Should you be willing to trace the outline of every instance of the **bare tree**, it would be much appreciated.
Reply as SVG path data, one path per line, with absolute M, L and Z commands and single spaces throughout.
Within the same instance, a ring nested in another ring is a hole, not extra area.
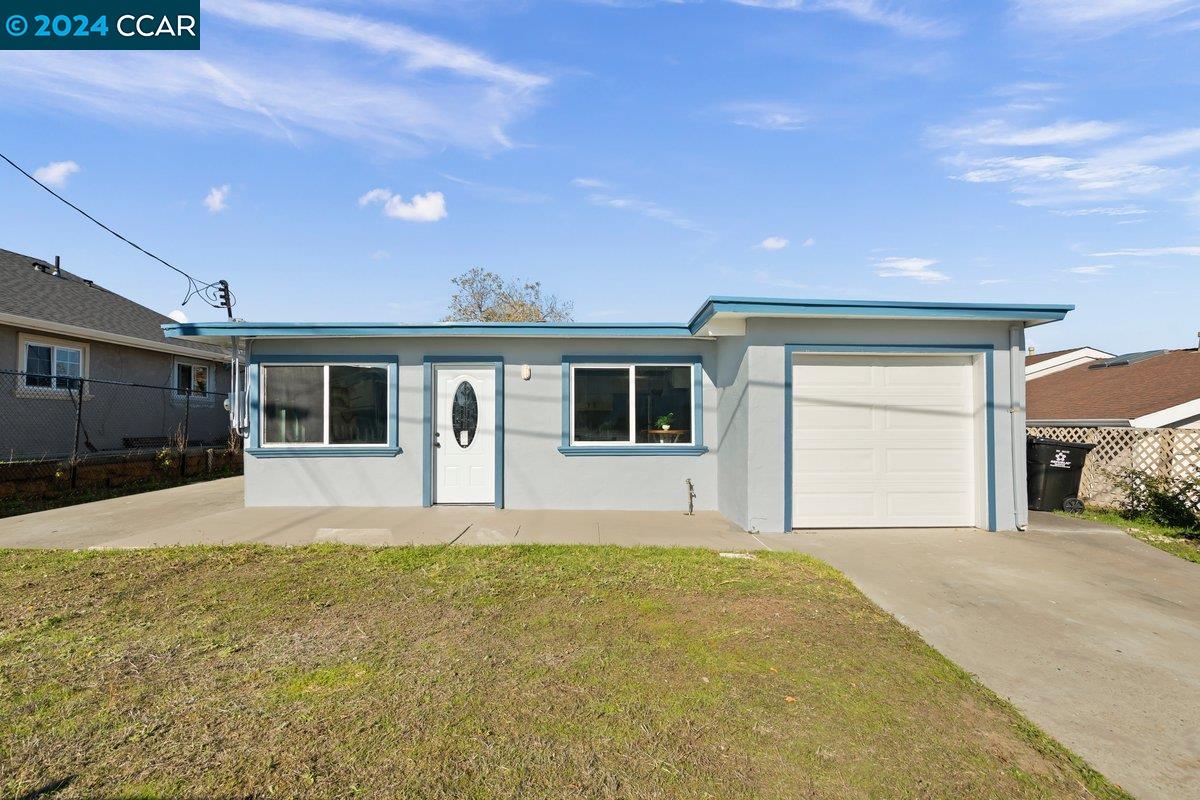
M 540 282 L 506 281 L 497 274 L 479 267 L 475 267 L 450 281 L 456 288 L 450 300 L 448 312 L 442 321 L 451 322 L 469 321 L 490 322 L 563 322 L 572 320 L 573 304 L 554 295 L 543 295 Z

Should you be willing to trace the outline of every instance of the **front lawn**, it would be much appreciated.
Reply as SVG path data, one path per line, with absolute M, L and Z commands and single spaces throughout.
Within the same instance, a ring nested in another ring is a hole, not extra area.
M 835 570 L 806 556 L 769 553 L 747 561 L 696 550 L 541 547 L 360 549 L 330 546 L 281 549 L 242 546 L 128 551 L 0 551 L 0 795 L 56 798 L 244 797 L 577 798 L 1059 798 L 1126 797 L 868 600 Z
M 1163 526 L 1145 517 L 1127 518 L 1115 511 L 1107 509 L 1089 509 L 1081 515 L 1088 519 L 1121 528 L 1130 535 L 1159 549 L 1195 563 L 1200 563 L 1200 531 Z

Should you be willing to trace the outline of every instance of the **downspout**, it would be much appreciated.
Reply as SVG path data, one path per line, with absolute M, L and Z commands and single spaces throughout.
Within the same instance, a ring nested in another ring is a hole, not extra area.
M 1023 345 L 1024 325 L 1010 325 L 1009 334 L 1009 351 L 1011 450 L 1012 486 L 1014 524 L 1015 530 L 1024 531 L 1027 527 L 1027 523 L 1022 514 L 1027 504 L 1024 488 L 1024 479 L 1020 470 L 1025 454 L 1024 371 Z
M 239 337 L 231 337 L 231 347 L 233 355 L 233 366 L 231 380 L 231 401 L 229 409 L 231 428 L 243 439 L 248 438 L 249 428 L 248 411 L 249 407 L 248 386 L 248 374 L 243 381 L 242 363 L 239 354 Z M 245 343 L 245 361 L 248 366 L 253 339 L 246 338 Z

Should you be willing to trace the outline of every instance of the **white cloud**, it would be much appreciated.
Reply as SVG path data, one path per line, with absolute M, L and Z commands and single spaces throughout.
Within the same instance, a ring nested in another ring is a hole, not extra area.
M 1130 25 L 1162 20 L 1195 8 L 1195 0 L 1016 0 L 1015 6 L 1019 19 L 1026 23 L 1049 29 L 1070 28 L 1081 28 L 1104 32 Z
M 880 277 L 890 278 L 897 277 L 906 278 L 928 283 L 949 281 L 950 277 L 941 271 L 930 269 L 933 265 L 940 263 L 937 260 L 907 257 L 887 257 L 881 259 L 877 259 L 875 263 L 875 273 Z
M 1066 271 L 1073 274 L 1094 276 L 1104 274 L 1114 269 L 1114 265 L 1104 264 L 1098 264 L 1094 265 L 1086 265 L 1069 268 Z
M 1187 128 L 1120 140 L 1127 125 L 1097 121 L 1060 121 L 1044 125 L 1019 125 L 991 117 L 984 122 L 951 128 L 941 127 L 930 129 L 929 142 L 938 147 L 953 147 L 957 151 L 943 159 L 952 169 L 954 178 L 972 183 L 1007 184 L 1020 205 L 1058 207 L 1061 214 L 1076 216 L 1131 216 L 1148 212 L 1126 201 L 1166 196 L 1188 183 L 1192 172 L 1188 157 L 1200 151 L 1200 128 Z
M 380 249 L 375 251 L 370 254 L 370 259 L 374 261 L 381 261 L 390 258 L 390 253 L 385 250 Z
M 212 187 L 204 199 L 203 203 L 210 213 L 219 213 L 227 209 L 227 199 L 231 190 L 230 184 L 225 184 L 218 187 Z
M 781 250 L 785 248 L 789 245 L 789 239 L 778 236 L 770 236 L 761 241 L 757 247 L 764 250 L 773 251 Z
M 82 169 L 76 162 L 68 160 L 52 162 L 35 170 L 33 175 L 37 180 L 46 185 L 60 188 L 65 186 L 69 177 Z
M 1122 125 L 1094 120 L 1080 121 L 1060 120 L 1050 124 L 1028 128 L 1019 128 L 999 119 L 990 119 L 983 122 L 955 130 L 941 132 L 951 139 L 964 140 L 983 145 L 1030 147 L 1079 144 L 1110 139 L 1122 130 Z
M 699 225 L 670 209 L 653 202 L 630 196 L 616 196 L 601 194 L 593 194 L 588 197 L 589 202 L 595 205 L 630 211 L 637 213 L 648 218 L 664 222 L 680 229 L 698 232 L 703 230 Z
M 537 88 L 549 82 L 546 78 L 497 63 L 470 49 L 401 25 L 370 20 L 358 15 L 348 15 L 295 5 L 257 0 L 205 0 L 205 13 L 249 26 L 273 30 L 307 38 L 351 44 L 374 53 L 402 55 L 408 69 L 415 72 L 436 69 L 447 70 L 466 76 L 523 89 Z
M 379 188 L 374 188 L 359 197 L 357 202 L 360 208 L 372 203 L 379 202 L 385 202 L 391 198 L 393 194 L 389 189 Z
M 445 218 L 447 214 L 444 195 L 440 192 L 433 191 L 412 196 L 411 200 L 405 201 L 402 196 L 393 194 L 389 189 L 375 188 L 362 195 L 358 200 L 358 205 L 362 207 L 374 203 L 382 203 L 382 213 L 391 218 L 412 222 L 435 222 Z
M 1148 210 L 1131 205 L 1116 207 L 1097 207 L 1061 210 L 1051 210 L 1053 214 L 1069 217 L 1098 216 L 1110 216 L 1119 217 L 1144 215 L 1150 213 Z
M 860 22 L 884 27 L 903 35 L 921 38 L 937 38 L 952 35 L 956 32 L 955 26 L 943 21 L 927 19 L 894 8 L 894 4 L 881 2 L 877 0 L 730 0 L 736 4 L 777 10 L 829 12 L 840 14 Z
M 571 185 L 581 188 L 586 188 L 603 189 L 610 188 L 610 184 L 605 181 L 593 178 L 587 178 L 582 177 L 571 180 Z
M 994 278 L 990 279 L 983 279 L 979 281 L 979 285 L 983 286 L 988 285 L 994 285 L 1010 283 L 1012 279 L 1002 278 Z
M 1200 257 L 1200 246 L 1165 246 L 1167 247 L 1132 248 L 1103 252 L 1091 253 L 1093 257 L 1109 258 L 1114 257 L 1151 257 L 1177 255 L 1192 256 Z
M 465 187 L 472 194 L 482 197 L 496 199 L 504 202 L 518 204 L 533 204 L 549 202 L 551 198 L 543 193 L 505 186 L 490 185 L 470 180 L 446 173 L 438 173 L 442 178 Z
M 815 239 L 812 237 L 808 237 L 802 244 L 803 247 L 812 247 L 815 243 Z
M 168 317 L 179 323 L 187 323 L 189 320 L 185 312 L 180 309 L 175 309 L 167 314 Z
M 809 114 L 797 106 L 782 102 L 762 101 L 760 102 L 741 102 L 724 104 L 719 109 L 733 124 L 762 130 L 783 131 L 795 131 L 804 128 L 809 120 Z
M 397 24 L 299 6 L 255 0 L 206 0 L 204 11 L 220 25 L 254 29 L 252 37 L 212 37 L 204 52 L 110 53 L 88 52 L 0 52 L 0 103 L 41 108 L 50 103 L 70 112 L 138 126 L 150 125 L 216 131 L 246 131 L 291 142 L 314 135 L 351 141 L 394 153 L 419 154 L 449 146 L 488 153 L 512 146 L 504 127 L 530 109 L 549 79 L 493 60 L 472 49 Z

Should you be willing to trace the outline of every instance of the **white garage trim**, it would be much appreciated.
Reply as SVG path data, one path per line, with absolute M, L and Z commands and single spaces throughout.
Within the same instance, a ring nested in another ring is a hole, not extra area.
M 784 530 L 790 531 L 793 527 L 793 410 L 794 398 L 793 375 L 795 356 L 799 354 L 864 356 L 869 355 L 914 355 L 943 356 L 960 355 L 975 356 L 983 371 L 972 370 L 972 374 L 982 378 L 982 386 L 976 377 L 975 397 L 982 395 L 984 414 L 982 436 L 976 436 L 976 468 L 984 479 L 978 489 L 984 494 L 985 508 L 981 510 L 980 523 L 986 518 L 986 528 L 992 531 L 996 531 L 994 387 L 993 344 L 965 345 L 864 345 L 790 344 L 785 346 L 784 404 L 784 461 L 783 512 Z

